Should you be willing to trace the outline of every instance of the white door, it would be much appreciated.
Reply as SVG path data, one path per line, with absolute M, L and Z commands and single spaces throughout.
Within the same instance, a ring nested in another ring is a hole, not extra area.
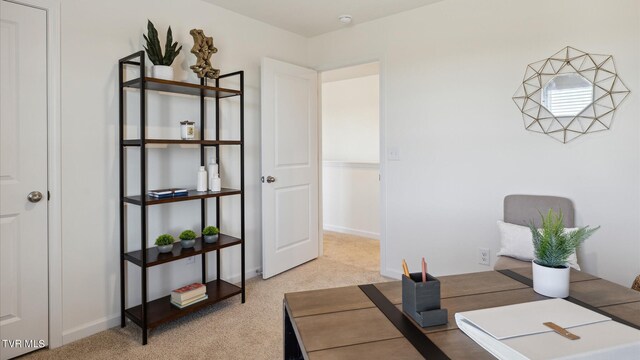
M 263 57 L 262 64 L 261 99 L 262 155 L 262 176 L 263 278 L 268 278 L 318 257 L 318 204 L 318 166 L 317 73 L 313 70 Z
M 0 142 L 0 359 L 8 359 L 44 347 L 48 342 L 47 186 L 47 47 L 46 11 L 9 2 L 2 1 L 0 10 Z M 27 198 L 31 194 L 31 201 Z

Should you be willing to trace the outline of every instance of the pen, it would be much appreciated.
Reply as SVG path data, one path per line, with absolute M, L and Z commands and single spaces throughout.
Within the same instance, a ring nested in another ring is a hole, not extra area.
M 408 267 L 405 260 L 403 258 L 402 263 L 403 271 L 405 276 L 410 277 L 410 276 L 409 272 Z
M 422 257 L 422 282 L 425 283 L 427 279 L 427 275 L 426 277 L 427 271 L 427 265 L 424 257 Z

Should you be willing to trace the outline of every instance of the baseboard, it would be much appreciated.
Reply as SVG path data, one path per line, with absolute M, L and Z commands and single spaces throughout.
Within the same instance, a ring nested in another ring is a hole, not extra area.
M 68 330 L 63 331 L 62 335 L 62 339 L 63 345 L 65 345 L 75 341 L 95 334 L 102 331 L 107 330 L 120 324 L 120 314 L 116 314 L 110 316 L 95 320 L 81 325 Z
M 62 340 L 63 345 L 66 345 L 70 343 L 120 325 L 120 314 L 116 314 L 110 316 L 101 318 L 81 325 L 68 330 L 63 331 Z M 245 281 L 259 275 L 256 271 L 261 268 L 256 267 L 245 272 Z M 240 283 L 241 279 L 240 274 L 235 274 L 225 280 L 231 283 Z
M 329 231 L 347 234 L 353 235 L 375 239 L 380 240 L 380 234 L 378 233 L 368 231 L 349 228 L 340 226 L 324 224 L 322 228 L 326 231 Z
M 257 276 L 261 275 L 256 271 L 260 269 L 261 268 L 257 267 L 245 271 L 245 281 Z M 241 282 L 241 278 L 240 274 L 236 273 L 227 278 L 223 279 L 226 281 L 233 284 L 238 284 Z

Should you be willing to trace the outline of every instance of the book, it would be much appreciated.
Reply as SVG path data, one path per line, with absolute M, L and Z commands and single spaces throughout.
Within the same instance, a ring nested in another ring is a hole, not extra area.
M 171 301 L 171 304 L 181 309 L 202 301 L 203 301 L 209 298 L 207 294 L 203 294 L 186 302 L 178 303 Z
M 171 301 L 180 304 L 184 302 L 192 299 L 203 294 L 205 294 L 206 290 L 206 285 L 199 283 L 195 283 L 176 289 L 171 292 Z
M 148 192 L 148 195 L 152 197 L 159 198 L 165 198 L 179 196 L 185 196 L 189 193 L 187 189 L 179 188 L 170 188 L 168 189 L 164 189 L 152 190 Z
M 506 306 L 456 313 L 455 318 L 459 329 L 490 353 L 499 359 L 519 360 L 530 359 L 631 359 L 640 352 L 640 330 L 614 321 L 605 316 L 563 299 L 550 299 Z M 579 338 L 572 340 L 559 334 L 543 323 L 550 322 L 564 329 Z

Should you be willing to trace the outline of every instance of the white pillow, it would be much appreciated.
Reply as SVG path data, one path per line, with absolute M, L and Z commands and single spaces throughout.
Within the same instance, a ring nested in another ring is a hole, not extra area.
M 500 234 L 501 247 L 497 254 L 499 256 L 506 256 L 525 261 L 531 261 L 534 257 L 534 251 L 531 231 L 529 227 L 508 223 L 498 220 L 497 222 Z M 570 266 L 580 271 L 575 251 L 567 260 Z M 565 233 L 577 230 L 577 228 L 566 228 Z

